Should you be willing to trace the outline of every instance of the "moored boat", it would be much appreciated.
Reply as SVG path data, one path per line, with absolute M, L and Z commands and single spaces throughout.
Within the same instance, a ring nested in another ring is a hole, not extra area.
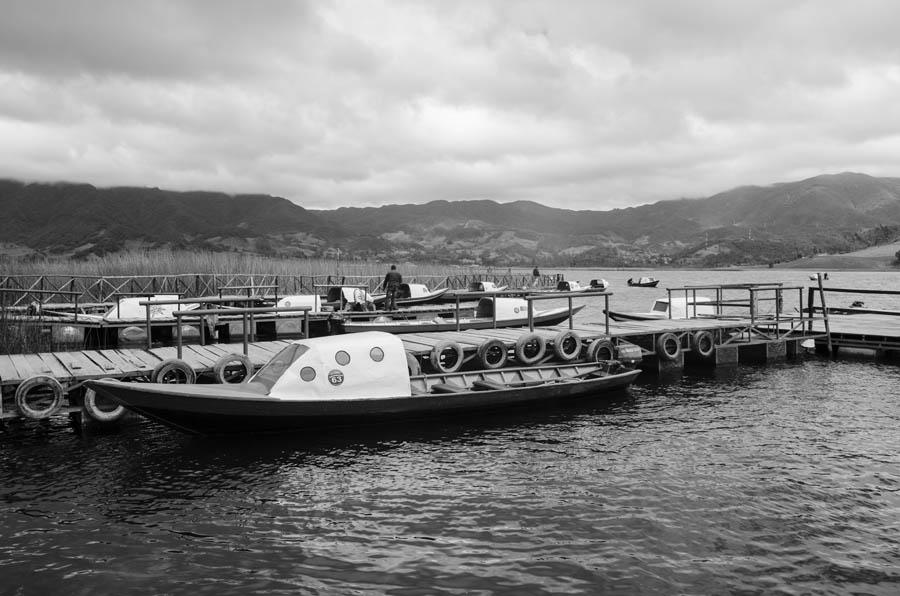
M 460 316 L 458 322 L 455 316 L 435 316 L 431 318 L 416 318 L 416 313 L 383 315 L 369 320 L 362 320 L 351 318 L 337 319 L 332 322 L 335 329 L 348 333 L 368 331 L 381 331 L 393 333 L 431 332 L 508 327 L 520 327 L 528 325 L 528 303 L 524 298 L 484 297 L 479 300 L 473 317 Z M 543 326 L 560 324 L 581 310 L 585 305 L 573 306 L 571 314 L 567 306 L 533 311 L 532 323 L 537 326 Z
M 616 321 L 641 320 L 674 319 L 683 319 L 716 315 L 716 306 L 709 297 L 698 297 L 694 298 L 673 297 L 671 305 L 667 297 L 660 298 L 655 301 L 650 311 L 641 312 L 604 310 L 610 318 Z
M 401 283 L 396 296 L 396 302 L 397 306 L 405 306 L 430 303 L 438 301 L 448 290 L 447 288 L 431 291 L 425 284 L 411 283 Z M 381 307 L 386 303 L 386 294 L 376 294 L 371 297 L 376 306 Z
M 629 385 L 640 371 L 625 368 L 617 361 L 608 361 L 409 376 L 408 357 L 400 338 L 388 333 L 374 332 L 349 336 L 331 336 L 294 342 L 283 348 L 246 383 L 206 385 L 122 382 L 114 380 L 88 380 L 85 387 L 147 417 L 187 433 L 206 434 L 281 432 L 337 426 L 356 426 L 392 422 L 409 418 L 423 418 L 490 409 L 505 409 L 540 402 L 563 403 L 579 397 L 596 396 Z
M 659 284 L 659 280 L 653 277 L 644 276 L 636 279 L 629 278 L 627 281 L 627 285 L 631 287 L 655 287 Z

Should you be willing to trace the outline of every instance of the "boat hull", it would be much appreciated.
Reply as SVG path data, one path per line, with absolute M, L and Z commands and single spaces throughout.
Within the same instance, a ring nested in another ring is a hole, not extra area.
M 460 320 L 458 324 L 455 318 L 449 318 L 444 321 L 438 320 L 406 320 L 381 322 L 375 321 L 362 321 L 346 320 L 342 322 L 334 321 L 333 325 L 339 332 L 350 333 L 369 331 L 382 331 L 390 333 L 413 333 L 481 329 L 513 327 L 522 327 L 528 325 L 528 317 L 495 321 L 489 317 L 480 317 Z M 564 307 L 533 316 L 533 324 L 537 326 L 547 326 L 559 324 L 569 319 L 569 309 Z M 583 305 L 572 308 L 572 316 L 582 309 Z
M 541 402 L 562 403 L 582 397 L 596 396 L 626 387 L 638 376 L 640 370 L 627 370 L 593 378 L 551 380 L 530 385 L 478 391 L 468 390 L 457 393 L 430 393 L 403 397 L 296 401 L 282 400 L 240 392 L 223 386 L 212 386 L 207 390 L 200 386 L 118 382 L 105 380 L 87 382 L 88 387 L 138 413 L 184 432 L 202 435 L 288 432 L 336 427 L 355 427 L 391 423 L 408 419 L 432 418 L 483 410 L 507 409 Z

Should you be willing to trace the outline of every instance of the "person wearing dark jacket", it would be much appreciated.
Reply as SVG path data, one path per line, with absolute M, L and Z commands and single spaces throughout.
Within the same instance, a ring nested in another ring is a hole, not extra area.
M 402 276 L 396 269 L 396 265 L 391 265 L 390 270 L 386 275 L 384 281 L 384 286 L 386 294 L 385 310 L 396 310 L 396 297 L 399 287 L 402 282 Z

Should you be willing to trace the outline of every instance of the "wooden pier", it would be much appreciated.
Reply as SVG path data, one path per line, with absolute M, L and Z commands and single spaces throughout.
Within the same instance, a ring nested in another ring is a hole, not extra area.
M 732 313 L 736 302 L 716 293 L 723 308 L 714 316 L 615 322 L 604 316 L 598 321 L 573 321 L 552 327 L 508 328 L 400 334 L 407 352 L 411 374 L 419 371 L 445 373 L 464 367 L 478 369 L 536 365 L 553 360 L 562 361 L 623 359 L 653 373 L 677 370 L 691 366 L 720 366 L 777 361 L 802 354 L 802 346 L 812 345 L 835 354 L 841 348 L 861 348 L 878 352 L 900 352 L 900 317 L 881 312 L 846 315 L 829 314 L 820 288 L 821 306 L 813 306 L 812 299 L 794 315 L 785 315 L 778 309 L 768 314 L 759 311 L 760 294 L 773 294 L 772 303 L 780 305 L 784 288 L 773 286 L 739 287 L 751 294 L 742 306 L 749 306 L 749 316 Z M 240 342 L 125 349 L 98 349 L 30 354 L 0 355 L 0 420 L 20 417 L 38 419 L 54 415 L 92 411 L 95 419 L 112 418 L 112 413 L 100 411 L 82 385 L 89 379 L 113 378 L 125 381 L 192 382 L 199 376 L 204 382 L 233 382 L 247 377 L 286 345 L 286 340 L 248 341 Z M 36 390 L 35 407 L 28 406 L 31 390 Z

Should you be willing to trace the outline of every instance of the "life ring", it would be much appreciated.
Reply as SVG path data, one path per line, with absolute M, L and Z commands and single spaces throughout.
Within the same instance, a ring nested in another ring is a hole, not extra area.
M 183 384 L 193 384 L 196 380 L 196 374 L 192 367 L 182 360 L 174 358 L 162 361 L 155 366 L 151 374 L 150 380 L 154 383 Z
M 678 336 L 671 332 L 660 334 L 656 341 L 657 355 L 660 359 L 675 361 L 681 353 L 681 344 Z
M 254 368 L 252 362 L 245 354 L 231 353 L 222 356 L 217 360 L 213 367 L 213 372 L 216 378 L 219 383 L 239 383 L 249 379 L 253 372 Z M 236 370 L 239 366 L 241 370 Z
M 477 351 L 477 360 L 479 364 L 483 369 L 488 370 L 497 369 L 502 367 L 506 364 L 508 353 L 508 349 L 506 345 L 502 340 L 496 339 L 491 339 L 478 346 Z
M 421 366 L 417 358 L 412 354 L 406 351 L 406 357 L 407 365 L 409 376 L 417 376 L 422 374 Z
M 517 360 L 524 365 L 529 365 L 537 363 L 544 357 L 546 350 L 546 342 L 542 336 L 534 333 L 530 333 L 517 338 L 515 346 L 515 355 Z
M 606 361 L 614 359 L 614 349 L 613 344 L 607 340 L 596 339 L 590 344 L 587 350 L 587 361 L 592 362 Z
M 567 362 L 576 359 L 580 355 L 582 342 L 580 337 L 575 331 L 569 330 L 560 332 L 554 339 L 553 344 L 554 355 L 560 360 Z
M 117 404 L 115 408 L 109 410 L 101 408 L 98 402 L 98 397 L 96 393 L 93 389 L 86 389 L 84 393 L 83 406 L 85 411 L 90 418 L 98 422 L 114 422 L 125 416 L 126 410 L 121 404 Z M 119 379 L 105 379 L 108 380 L 113 380 L 117 381 Z
M 433 348 L 430 354 L 430 360 L 431 364 L 438 372 L 445 373 L 451 373 L 457 371 L 463 363 L 464 353 L 462 346 L 456 342 L 444 340 L 437 343 Z
M 715 341 L 712 333 L 707 330 L 700 330 L 693 334 L 691 338 L 692 348 L 693 352 L 699 357 L 703 359 L 709 359 L 713 357 L 715 352 Z
M 34 420 L 46 419 L 58 411 L 61 406 L 64 390 L 61 384 L 55 378 L 44 375 L 37 375 L 25 379 L 15 390 L 15 402 L 22 416 Z M 49 392 L 51 399 L 49 405 L 37 409 L 28 403 L 30 397 L 46 398 Z

